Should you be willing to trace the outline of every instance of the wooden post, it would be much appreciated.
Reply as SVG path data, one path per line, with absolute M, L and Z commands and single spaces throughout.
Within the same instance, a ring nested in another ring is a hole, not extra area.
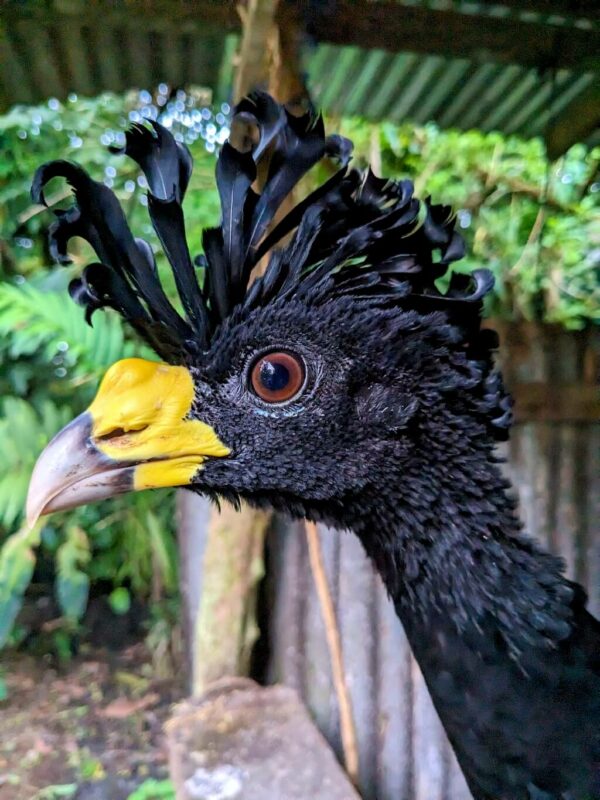
M 181 568 L 188 650 L 190 658 L 192 696 L 200 696 L 208 684 L 221 678 L 247 674 L 252 647 L 259 633 L 255 613 L 258 584 L 263 574 L 264 539 L 270 518 L 270 514 L 245 507 L 239 513 L 226 504 L 219 513 L 215 508 L 207 515 L 206 501 L 187 495 L 179 504 Z M 301 103 L 306 94 L 301 78 L 299 62 L 300 33 L 289 13 L 276 18 L 277 0 L 249 0 L 248 5 L 241 9 L 243 32 L 235 83 L 235 101 L 254 88 L 266 87 L 279 102 Z M 188 540 L 194 536 L 199 540 L 192 544 Z
M 234 100 L 237 101 L 254 89 L 264 87 L 268 77 L 269 43 L 275 23 L 275 13 L 277 5 L 277 0 L 249 0 L 247 6 L 239 9 L 242 19 L 242 38 L 239 57 L 234 85 Z

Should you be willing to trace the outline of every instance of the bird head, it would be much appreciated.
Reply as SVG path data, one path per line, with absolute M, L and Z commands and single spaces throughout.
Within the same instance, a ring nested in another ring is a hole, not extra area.
M 158 354 L 158 362 L 127 358 L 107 371 L 92 405 L 58 434 L 37 461 L 27 498 L 29 519 L 127 491 L 181 485 L 207 494 L 281 508 L 299 516 L 323 517 L 346 525 L 351 511 L 373 488 L 385 485 L 392 473 L 408 475 L 422 453 L 446 435 L 451 448 L 465 418 L 501 439 L 511 418 L 508 400 L 492 364 L 493 333 L 480 330 L 482 299 L 493 283 L 487 270 L 452 275 L 443 291 L 436 284 L 464 251 L 449 208 L 415 200 L 410 181 L 388 181 L 348 168 L 352 144 L 338 136 L 326 138 L 319 116 L 294 117 L 266 94 L 254 94 L 237 105 L 232 126 L 233 138 L 223 146 L 215 169 L 222 210 L 221 226 L 203 232 L 203 255 L 193 263 L 188 251 L 181 205 L 193 166 L 187 149 L 159 124 L 131 128 L 122 152 L 135 160 L 147 177 L 149 214 L 174 275 L 184 314 L 171 305 L 160 282 L 150 245 L 132 235 L 113 192 L 70 162 L 50 162 L 37 171 L 32 190 L 34 200 L 44 203 L 43 186 L 54 176 L 64 176 L 74 188 L 75 206 L 57 213 L 50 231 L 50 248 L 57 261 L 68 264 L 67 244 L 74 235 L 88 239 L 99 257 L 69 286 L 72 297 L 85 307 L 88 321 L 98 309 L 109 307 L 120 313 Z M 308 170 L 324 158 L 334 165 L 327 180 L 282 217 L 281 205 Z M 269 256 L 267 270 L 253 280 L 253 270 Z M 260 192 L 256 190 L 258 174 L 265 176 Z

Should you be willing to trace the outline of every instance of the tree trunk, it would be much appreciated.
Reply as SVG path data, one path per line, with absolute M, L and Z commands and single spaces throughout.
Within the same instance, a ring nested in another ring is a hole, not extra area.
M 199 696 L 209 682 L 228 676 L 247 675 L 252 646 L 258 634 L 255 612 L 258 583 L 262 576 L 264 543 L 269 515 L 244 507 L 239 514 L 227 505 L 220 513 L 215 509 L 208 513 L 206 501 L 184 493 L 179 502 L 179 539 L 181 558 L 182 595 L 192 694 Z M 277 0 L 251 0 L 242 11 L 243 32 L 235 85 L 235 101 L 251 90 L 265 85 L 277 100 L 300 105 L 307 94 L 302 81 L 299 59 L 300 33 L 295 21 L 287 16 L 276 22 Z

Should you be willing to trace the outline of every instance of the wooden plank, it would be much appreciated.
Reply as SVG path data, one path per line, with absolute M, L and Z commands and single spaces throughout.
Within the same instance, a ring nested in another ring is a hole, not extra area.
M 378 626 L 376 636 L 378 657 L 376 668 L 376 690 L 373 700 L 376 704 L 377 734 L 374 757 L 377 763 L 377 788 L 380 793 L 384 786 L 391 798 L 411 798 L 413 779 L 413 750 L 412 746 L 413 716 L 412 656 L 409 644 L 394 607 L 381 582 L 377 580 Z
M 3 88 L 3 106 L 15 103 L 33 103 L 35 98 L 35 92 L 31 84 L 29 70 L 25 69 L 24 65 L 21 61 L 8 31 L 4 25 L 0 25 L 0 63 L 2 67 L 0 71 L 0 82 Z
M 126 33 L 125 41 L 128 67 L 127 72 L 131 88 L 142 89 L 152 89 L 154 82 L 152 74 L 152 63 L 153 56 L 150 49 L 150 37 L 147 32 L 137 29 L 129 29 Z
M 570 422 L 575 423 L 586 422 L 590 423 L 600 421 L 600 394 L 597 387 L 584 384 L 558 385 L 542 382 L 514 384 L 509 387 L 515 401 L 515 420 L 521 423 L 530 421 L 543 422 Z
M 413 800 L 443 800 L 445 793 L 445 782 L 447 771 L 444 765 L 446 736 L 432 702 L 423 676 L 416 660 L 412 657 L 411 666 L 411 675 L 413 690 L 413 735 L 412 739 L 413 759 Z
M 85 26 L 92 43 L 91 58 L 98 81 L 105 91 L 109 86 L 113 91 L 122 91 L 129 87 L 128 60 L 128 50 L 126 45 L 125 36 L 122 29 L 116 30 L 107 22 L 97 27 Z
M 179 581 L 181 597 L 182 623 L 186 659 L 187 685 L 191 690 L 193 670 L 192 656 L 194 639 L 204 582 L 204 575 L 202 567 L 206 545 L 207 531 L 212 507 L 210 499 L 184 489 L 177 492 L 177 510 L 176 515 L 179 562 Z
M 284 680 L 287 685 L 304 695 L 305 656 L 303 647 L 305 634 L 306 600 L 309 594 L 315 590 L 309 570 L 306 540 L 303 530 L 303 523 L 291 522 L 284 517 L 276 515 L 272 529 L 267 540 L 270 568 L 267 575 L 269 604 L 270 611 L 268 620 L 269 636 L 278 643 L 271 653 L 266 677 L 269 683 L 276 683 Z M 322 728 L 330 741 L 329 732 Z
M 22 20 L 15 26 L 10 28 L 14 44 L 19 58 L 30 74 L 32 83 L 40 100 L 50 97 L 60 97 L 62 93 L 62 82 L 55 63 L 56 52 L 53 48 L 51 39 L 47 28 L 40 28 L 30 21 Z
M 311 31 L 316 40 L 345 46 L 354 45 L 367 49 L 378 48 L 394 52 L 403 51 L 472 59 L 476 61 L 518 64 L 542 69 L 555 68 L 570 68 L 582 71 L 600 69 L 600 32 L 593 29 L 551 25 L 514 19 L 462 13 L 452 10 L 435 10 L 420 6 L 403 6 L 393 0 L 381 0 L 375 3 L 362 1 L 338 0 L 334 5 L 320 4 L 311 10 Z M 298 5 L 291 9 L 287 4 L 279 14 L 297 13 Z
M 223 52 L 225 48 L 225 41 L 221 32 L 208 34 L 202 37 L 194 36 L 192 44 L 192 58 L 189 84 L 212 88 L 216 87 L 219 79 L 219 71 Z
M 588 589 L 590 611 L 600 619 L 600 548 L 598 530 L 600 515 L 600 426 L 595 426 L 591 429 L 583 427 L 578 433 L 580 438 L 586 441 L 587 459 L 577 459 L 578 469 L 577 477 L 579 498 L 577 504 L 577 511 L 579 518 L 579 524 L 584 531 L 583 545 L 581 549 L 580 558 L 583 563 L 579 567 L 579 575 Z
M 71 20 L 79 24 L 107 24 L 123 26 L 134 30 L 162 29 L 167 30 L 172 27 L 175 18 L 180 29 L 189 29 L 190 23 L 193 29 L 206 30 L 207 26 L 219 28 L 223 32 L 239 29 L 240 23 L 235 0 L 151 0 L 135 0 L 135 2 L 117 3 L 112 0 L 71 0 L 67 3 L 59 0 L 42 3 L 32 0 L 28 2 L 3 4 L 2 13 L 4 23 L 9 26 L 21 19 L 33 20 L 38 25 L 47 23 L 50 14 L 54 23 L 64 20 L 64 24 L 69 25 Z
M 89 54 L 80 28 L 66 30 L 64 26 L 57 25 L 55 42 L 60 44 L 60 52 L 64 60 L 64 67 L 69 72 L 65 87 L 69 91 L 73 91 L 88 96 L 93 96 L 95 92 L 95 87 L 89 61 Z
M 300 545 L 306 552 L 304 559 L 306 574 L 306 591 L 302 617 L 304 641 L 304 654 L 303 684 L 305 697 L 313 712 L 313 717 L 321 730 L 326 731 L 328 739 L 336 752 L 342 755 L 342 745 L 337 701 L 331 690 L 333 678 L 322 608 L 317 594 L 314 590 L 314 577 L 310 567 L 305 527 L 302 522 L 298 527 L 296 533 L 300 541 Z M 339 561 L 340 539 L 338 532 L 318 527 L 324 566 L 336 613 L 339 607 Z
M 359 783 L 362 794 L 375 795 L 377 774 L 377 762 L 375 746 L 377 739 L 377 717 L 376 690 L 378 653 L 376 588 L 379 581 L 366 557 L 362 546 L 356 536 L 340 533 L 339 593 L 338 598 L 338 621 L 342 646 L 346 680 L 350 692 L 353 715 L 359 749 Z M 322 537 L 331 534 L 332 530 L 322 527 Z M 360 647 L 355 646 L 360 641 Z

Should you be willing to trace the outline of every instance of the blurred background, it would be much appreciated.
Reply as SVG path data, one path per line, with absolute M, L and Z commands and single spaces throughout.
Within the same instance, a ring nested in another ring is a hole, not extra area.
M 81 241 L 68 268 L 52 266 L 45 240 L 51 214 L 28 198 L 32 174 L 41 163 L 58 158 L 74 160 L 116 192 L 135 231 L 160 247 L 146 214 L 146 184 L 133 163 L 109 153 L 131 123 L 157 119 L 190 148 L 196 168 L 184 203 L 191 254 L 200 253 L 202 228 L 216 224 L 220 213 L 213 172 L 235 100 L 254 86 L 266 87 L 284 102 L 313 102 L 326 116 L 326 127 L 355 141 L 354 163 L 389 177 L 414 179 L 417 195 L 452 204 L 469 248 L 461 270 L 487 266 L 497 278 L 486 312 L 502 336 L 501 363 L 516 400 L 516 430 L 504 451 L 528 530 L 566 557 L 570 573 L 587 586 L 594 612 L 600 612 L 600 536 L 597 526 L 598 468 L 597 326 L 600 319 L 600 16 L 594 1 L 540 0 L 525 2 L 249 2 L 240 8 L 229 2 L 3 2 L 0 24 L 0 714 L 0 798 L 173 798 L 161 728 L 171 702 L 225 674 L 250 674 L 264 682 L 282 681 L 298 690 L 336 753 L 342 758 L 339 718 L 323 624 L 311 576 L 302 526 L 253 514 L 230 515 L 227 532 L 204 500 L 167 491 L 139 493 L 52 517 L 30 532 L 22 526 L 25 495 L 34 460 L 53 433 L 87 406 L 106 367 L 122 357 L 145 351 L 113 313 L 97 313 L 90 328 L 65 289 L 93 255 Z M 321 531 L 325 565 L 337 612 L 359 746 L 359 789 L 365 799 L 460 800 L 469 796 L 392 609 L 353 537 Z M 68 207 L 69 188 L 57 181 L 47 194 L 49 207 Z M 215 607 L 240 634 L 233 644 L 215 630 Z M 245 589 L 231 601 L 231 568 Z

